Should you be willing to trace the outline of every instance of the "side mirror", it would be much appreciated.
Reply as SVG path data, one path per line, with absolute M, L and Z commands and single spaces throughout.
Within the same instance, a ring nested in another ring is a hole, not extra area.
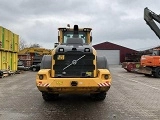
M 60 31 L 58 31 L 58 42 L 60 42 Z
M 90 42 L 92 42 L 92 36 L 90 36 Z
M 54 43 L 54 48 L 56 48 L 59 44 L 60 43 Z
M 58 42 L 60 42 L 60 36 L 58 36 Z

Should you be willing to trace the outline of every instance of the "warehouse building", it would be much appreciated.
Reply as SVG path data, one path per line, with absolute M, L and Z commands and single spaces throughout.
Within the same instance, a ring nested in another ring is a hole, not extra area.
M 100 56 L 106 56 L 107 60 L 108 60 L 108 64 L 120 64 L 125 61 L 125 58 L 126 54 L 131 53 L 133 53 L 138 52 L 138 51 L 125 47 L 118 45 L 115 44 L 110 42 L 102 42 L 104 43 L 100 43 L 92 46 L 96 49 L 97 53 L 97 55 Z

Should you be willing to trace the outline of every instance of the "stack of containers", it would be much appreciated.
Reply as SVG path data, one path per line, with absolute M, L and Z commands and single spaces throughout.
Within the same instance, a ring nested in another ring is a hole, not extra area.
M 7 29 L 1 26 L 0 27 L 0 70 L 7 70 L 16 71 L 17 69 L 18 58 L 19 44 L 19 35 L 18 35 Z

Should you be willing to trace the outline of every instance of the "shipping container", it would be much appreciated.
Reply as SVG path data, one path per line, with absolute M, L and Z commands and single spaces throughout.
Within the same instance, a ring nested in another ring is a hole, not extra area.
M 5 51 L 9 51 L 18 52 L 19 50 L 19 35 L 15 34 L 11 31 L 5 28 L 1 27 L 0 28 L 0 49 L 4 49 Z
M 9 46 L 9 30 L 8 29 L 4 29 L 4 50 L 9 51 L 10 47 Z
M 12 58 L 11 63 L 11 69 L 12 71 L 16 71 L 17 70 L 18 62 L 18 54 L 16 53 L 12 53 L 11 56 L 11 60 Z
M 2 35 L 3 27 L 0 26 L 0 42 L 2 45 Z M 0 48 L 2 47 L 1 45 Z
M 3 45 L 4 41 L 4 28 L 0 26 L 0 49 L 1 51 L 4 47 L 4 43 Z
M 0 70 L 8 70 L 15 71 L 17 70 L 18 58 L 19 42 L 19 35 L 15 34 L 11 31 L 5 28 L 0 26 Z
M 0 69 L 7 69 L 7 55 L 5 51 L 1 51 L 1 56 L 2 68 Z
M 18 56 L 17 55 L 19 54 L 16 53 L 4 51 L 0 51 L 0 57 L 1 55 L 0 62 L 0 70 L 7 70 L 16 71 L 17 69 Z
M 7 52 L 7 62 L 8 70 L 12 70 L 12 53 L 11 52 Z
M 10 30 L 9 33 L 9 51 L 13 51 L 13 34 Z
M 2 68 L 2 51 L 0 51 L 0 71 Z
M 19 52 L 19 35 L 15 34 L 13 34 L 13 51 L 15 52 Z

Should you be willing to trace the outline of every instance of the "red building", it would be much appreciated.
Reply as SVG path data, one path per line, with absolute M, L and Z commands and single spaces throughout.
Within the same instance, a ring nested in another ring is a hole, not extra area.
M 125 58 L 126 54 L 133 53 L 139 52 L 138 51 L 128 48 L 118 45 L 115 44 L 110 42 L 102 42 L 104 43 L 100 43 L 92 46 L 96 49 L 98 55 L 101 56 L 106 56 L 109 64 L 119 64 L 125 61 Z

